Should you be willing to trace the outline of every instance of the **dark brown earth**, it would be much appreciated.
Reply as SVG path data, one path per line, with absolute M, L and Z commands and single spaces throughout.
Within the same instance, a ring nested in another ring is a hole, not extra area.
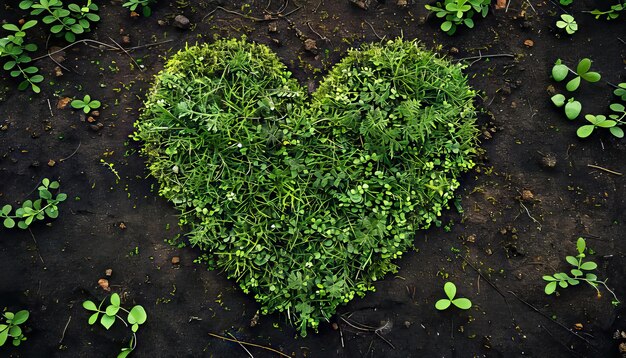
M 491 10 L 489 16 L 451 38 L 438 29 L 439 22 L 427 13 L 422 2 L 401 7 L 391 0 L 360 9 L 343 0 L 291 0 L 276 21 L 255 21 L 282 8 L 283 0 L 231 1 L 160 1 L 150 18 L 131 18 L 119 1 L 99 1 L 102 20 L 88 37 L 112 45 L 129 35 L 128 48 L 169 41 L 158 46 L 138 48 L 127 53 L 78 44 L 66 50 L 63 77 L 54 77 L 54 63 L 45 57 L 37 62 L 46 78 L 40 95 L 16 91 L 17 83 L 0 73 L 0 203 L 16 204 L 28 198 L 42 178 L 58 179 L 69 200 L 61 205 L 59 219 L 34 224 L 31 231 L 0 229 L 0 308 L 31 310 L 26 341 L 20 348 L 0 347 L 1 357 L 114 357 L 128 342 L 128 332 L 120 326 L 109 331 L 87 325 L 88 313 L 80 306 L 85 299 L 100 300 L 108 295 L 97 284 L 111 268 L 110 291 L 121 294 L 125 306 L 144 305 L 149 321 L 139 330 L 136 357 L 248 357 L 241 345 L 208 336 L 212 333 L 273 348 L 296 357 L 566 357 L 618 357 L 620 340 L 613 333 L 626 330 L 624 303 L 615 308 L 607 291 L 599 299 L 592 288 L 584 285 L 560 291 L 559 297 L 544 295 L 541 276 L 566 269 L 564 257 L 575 253 L 576 238 L 584 236 L 603 277 L 623 302 L 626 298 L 626 216 L 625 177 L 587 166 L 592 164 L 624 174 L 625 143 L 601 132 L 584 141 L 575 136 L 576 127 L 549 103 L 550 68 L 558 56 L 570 65 L 587 56 L 604 79 L 596 84 L 584 84 L 578 95 L 586 113 L 605 113 L 613 92 L 608 83 L 626 82 L 626 12 L 616 21 L 597 20 L 581 11 L 595 8 L 602 1 L 575 0 L 572 10 L 581 29 L 571 37 L 562 34 L 553 26 L 561 9 L 552 2 L 514 0 L 508 9 Z M 351 324 L 336 316 L 317 333 L 301 339 L 282 315 L 261 316 L 254 328 L 249 324 L 259 306 L 219 273 L 192 262 L 200 253 L 192 248 L 175 248 L 166 243 L 180 233 L 175 210 L 155 193 L 155 180 L 147 178 L 143 159 L 137 155 L 139 145 L 128 140 L 153 75 L 162 68 L 166 57 L 189 43 L 213 41 L 214 36 L 241 37 L 270 45 L 300 81 L 313 90 L 321 77 L 352 47 L 402 35 L 406 39 L 419 39 L 427 46 L 454 59 L 495 54 L 513 55 L 468 61 L 470 82 L 481 94 L 484 158 L 480 166 L 464 178 L 459 195 L 465 213 L 449 212 L 443 216 L 444 227 L 416 233 L 415 250 L 399 261 L 400 272 L 377 283 L 377 291 L 340 309 Z M 97 122 L 89 123 L 77 111 L 55 109 L 59 97 L 78 97 L 87 93 L 103 102 Z M 475 303 L 470 311 L 436 311 L 434 305 L 446 280 L 455 282 L 460 293 Z M 0 9 L 0 21 L 14 22 L 25 16 L 14 1 L 4 1 Z M 174 17 L 181 13 L 192 22 L 189 30 L 174 28 Z M 305 51 L 303 39 L 315 39 L 318 55 Z M 278 356 L 255 347 L 247 347 L 257 358 Z M 46 36 L 42 31 L 34 39 L 45 56 Z M 121 177 L 120 181 L 100 160 L 112 163 Z M 354 329 L 356 323 L 368 325 L 379 331 Z M 552 168 L 542 163 L 547 155 L 557 162 Z M 534 198 L 522 200 L 523 190 L 529 190 Z M 47 47 L 65 45 L 51 38 Z M 172 264 L 172 257 L 180 257 L 180 264 Z M 139 70 L 130 57 L 145 67 Z

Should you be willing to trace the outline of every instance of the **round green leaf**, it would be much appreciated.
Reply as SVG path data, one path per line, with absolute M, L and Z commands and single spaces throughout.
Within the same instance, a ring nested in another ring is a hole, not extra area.
M 108 305 L 106 309 L 106 315 L 111 316 L 115 316 L 119 310 L 121 308 L 118 306 L 112 305 Z
M 3 222 L 4 227 L 10 229 L 14 227 L 15 225 L 15 221 L 11 218 L 5 218 Z
M 13 324 L 18 325 L 22 324 L 28 320 L 29 316 L 29 311 L 25 310 L 22 310 L 15 313 L 13 320 Z
M 597 264 L 595 262 L 589 261 L 590 262 L 585 262 L 579 267 L 583 270 L 587 270 L 587 271 L 596 269 L 597 268 Z
M 559 281 L 558 283 L 560 287 L 565 288 L 569 287 L 568 286 L 568 283 L 565 281 Z
M 587 81 L 592 83 L 597 82 L 601 79 L 601 75 L 599 73 L 595 72 L 588 72 L 586 73 L 581 75 L 581 77 Z
M 445 32 L 449 32 L 453 25 L 452 22 L 448 21 L 446 21 L 441 24 L 441 30 Z
M 137 305 L 133 307 L 129 313 L 128 318 L 128 322 L 132 324 L 140 324 L 138 325 L 145 323 L 147 319 L 147 315 L 143 307 L 139 305 Z
M 566 85 L 566 89 L 571 92 L 576 90 L 579 86 L 581 81 L 581 77 L 579 76 L 578 76 L 573 79 L 569 81 Z
M 120 297 L 117 293 L 113 293 L 110 298 L 110 301 L 113 306 L 115 306 L 119 307 L 121 303 Z
M 566 259 L 567 262 L 572 265 L 576 267 L 578 267 L 578 259 L 572 256 L 567 256 Z
M 103 315 L 102 316 L 100 322 L 107 330 L 114 324 L 115 320 L 115 316 Z
M 543 277 L 542 275 L 543 280 L 551 282 L 555 281 L 557 280 L 553 277 L 548 275 L 544 275 Z
M 451 304 L 451 301 L 447 299 L 441 299 L 436 302 L 435 306 L 437 310 L 444 310 L 448 308 Z
M 555 282 L 550 282 L 546 285 L 544 290 L 546 294 L 550 295 L 556 291 L 557 283 L 557 282 L 553 281 Z
M 552 95 L 551 100 L 556 107 L 561 107 L 565 104 L 566 98 L 564 95 L 560 94 L 557 94 L 553 96 Z
M 470 300 L 466 298 L 459 298 L 454 300 L 453 299 L 452 303 L 459 308 L 465 310 L 471 308 L 472 304 Z
M 562 64 L 556 64 L 552 69 L 552 76 L 555 81 L 559 82 L 565 79 L 567 76 L 569 70 L 568 70 L 567 66 L 566 66 Z
M 583 276 L 583 272 L 577 269 L 572 269 L 571 272 L 572 275 L 576 277 L 581 276 Z
M 15 325 L 16 326 L 12 326 L 9 330 L 9 336 L 15 337 L 19 337 L 22 333 L 22 329 L 19 326 Z
M 611 103 L 609 107 L 612 111 L 619 112 L 624 112 L 626 108 L 625 107 L 625 106 L 619 103 Z
M 624 136 L 624 132 L 621 127 L 614 126 L 609 129 L 611 133 L 612 134 L 616 137 L 619 138 L 623 138 Z
M 5 344 L 8 337 L 8 332 L 7 325 L 1 324 L 0 325 L 0 347 L 4 345 Z
M 97 307 L 93 301 L 87 300 L 88 301 L 84 301 L 82 305 L 86 310 L 93 311 L 98 311 Z
M 444 286 L 444 290 L 448 298 L 451 300 L 455 297 L 456 293 L 456 287 L 454 283 L 450 282 L 446 282 Z
M 576 71 L 579 76 L 588 72 L 591 66 L 591 60 L 587 58 L 584 58 L 578 63 Z
M 574 102 L 568 102 L 565 106 L 565 112 L 568 119 L 572 120 L 576 119 L 579 115 L 582 109 L 582 107 L 581 103 L 577 101 L 572 101 Z
M 594 126 L 592 125 L 585 125 L 578 128 L 577 133 L 576 131 L 578 137 L 582 138 L 586 138 L 591 135 L 594 129 Z
M 99 312 L 96 312 L 91 315 L 88 321 L 88 324 L 90 325 L 94 325 L 98 318 Z

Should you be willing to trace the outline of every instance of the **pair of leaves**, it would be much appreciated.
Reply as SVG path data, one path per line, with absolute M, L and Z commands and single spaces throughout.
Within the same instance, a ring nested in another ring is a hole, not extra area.
M 552 69 L 552 76 L 555 81 L 559 82 L 564 80 L 570 72 L 576 73 L 576 77 L 569 81 L 566 85 L 566 89 L 571 92 L 579 88 L 582 79 L 591 83 L 597 82 L 601 79 L 601 75 L 596 72 L 590 71 L 592 61 L 587 58 L 583 58 L 578 64 L 575 72 L 565 66 L 559 58 Z
M 561 94 L 555 94 L 551 99 L 555 106 L 559 108 L 565 106 L 564 110 L 566 115 L 568 119 L 573 120 L 579 116 L 581 112 L 582 108 L 582 104 L 578 101 L 576 101 L 573 97 L 566 101 L 566 97 Z
M 454 283 L 450 282 L 446 282 L 444 285 L 444 292 L 446 293 L 447 299 L 441 299 L 437 301 L 435 305 L 436 309 L 440 310 L 444 310 L 453 305 L 461 309 L 467 310 L 467 309 L 471 308 L 472 304 L 470 300 L 466 298 L 455 298 L 456 294 L 456 287 Z
M 23 335 L 22 330 L 19 326 L 27 321 L 29 317 L 29 311 L 25 310 L 22 310 L 15 313 L 11 312 L 5 312 L 3 315 L 6 321 L 5 324 L 0 324 L 0 347 L 4 345 L 9 337 L 13 337 L 13 345 L 17 347 L 24 338 Z

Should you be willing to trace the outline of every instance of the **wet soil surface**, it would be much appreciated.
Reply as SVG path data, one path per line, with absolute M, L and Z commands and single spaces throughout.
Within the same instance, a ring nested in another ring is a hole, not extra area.
M 367 10 L 341 0 L 257 1 L 159 1 L 150 17 L 131 17 L 120 1 L 99 1 L 101 21 L 87 37 L 107 44 L 78 44 L 64 50 L 62 76 L 55 76 L 55 63 L 46 57 L 36 62 L 46 78 L 40 95 L 15 90 L 17 83 L 3 75 L 0 85 L 0 203 L 15 205 L 32 196 L 42 178 L 58 179 L 69 197 L 56 220 L 33 224 L 30 230 L 0 229 L 0 308 L 30 310 L 31 317 L 25 326 L 28 339 L 21 347 L 0 347 L 0 357 L 113 357 L 128 343 L 129 331 L 119 324 L 109 331 L 87 324 L 88 314 L 81 305 L 85 299 L 100 300 L 108 296 L 97 281 L 107 277 L 111 291 L 121 294 L 124 306 L 144 305 L 149 321 L 140 329 L 135 357 L 248 357 L 248 353 L 238 344 L 211 337 L 211 333 L 272 348 L 295 357 L 565 357 L 617 357 L 624 338 L 614 337 L 626 329 L 624 305 L 613 307 L 610 294 L 602 288 L 602 298 L 586 284 L 560 291 L 559 296 L 545 296 L 542 276 L 567 269 L 565 256 L 575 254 L 575 239 L 585 236 L 599 273 L 622 301 L 626 298 L 625 177 L 589 165 L 626 173 L 624 142 L 611 137 L 609 133 L 594 133 L 587 141 L 576 138 L 576 127 L 550 104 L 550 67 L 559 56 L 570 65 L 587 56 L 593 60 L 593 68 L 604 76 L 601 82 L 583 85 L 576 97 L 583 102 L 584 113 L 606 113 L 612 97 L 610 84 L 626 81 L 626 14 L 611 22 L 597 20 L 581 11 L 595 8 L 600 2 L 579 0 L 571 8 L 581 30 L 569 37 L 553 25 L 562 10 L 551 1 L 513 1 L 507 9 L 491 10 L 488 18 L 477 20 L 474 30 L 462 29 L 452 38 L 438 30 L 439 21 L 427 13 L 422 2 L 399 6 L 394 1 L 372 2 Z M 162 68 L 166 57 L 189 43 L 213 41 L 214 36 L 239 37 L 244 34 L 253 41 L 269 45 L 302 83 L 314 91 L 320 78 L 353 46 L 399 36 L 420 40 L 425 46 L 457 60 L 470 57 L 466 71 L 474 88 L 480 92 L 482 143 L 485 152 L 480 165 L 464 178 L 459 194 L 464 212 L 451 211 L 444 214 L 442 227 L 416 233 L 415 250 L 398 261 L 400 272 L 377 283 L 377 291 L 340 308 L 339 315 L 302 339 L 282 315 L 255 316 L 259 306 L 222 275 L 193 262 L 200 252 L 193 248 L 177 248 L 166 243 L 181 233 L 174 209 L 155 194 L 155 180 L 147 178 L 143 158 L 137 155 L 139 145 L 128 139 L 153 75 Z M 460 295 L 471 298 L 475 306 L 467 311 L 433 309 L 445 281 L 455 281 Z M 103 103 L 99 116 L 90 119 L 71 109 L 57 109 L 58 99 L 89 94 Z M 2 3 L 0 21 L 14 22 L 26 15 L 13 0 Z M 32 40 L 40 46 L 39 53 L 64 43 L 39 31 Z M 245 347 L 256 357 L 274 357 L 279 355 L 253 346 Z M 174 26 L 176 15 L 183 15 L 190 21 L 188 30 Z M 305 49 L 305 39 L 315 40 L 315 50 Z

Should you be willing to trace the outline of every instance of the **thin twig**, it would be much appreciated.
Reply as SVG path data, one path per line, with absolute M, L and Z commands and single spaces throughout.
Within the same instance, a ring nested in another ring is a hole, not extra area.
M 562 328 L 588 344 L 592 349 L 597 350 L 588 340 L 569 328 L 564 325 L 558 321 L 552 318 L 538 309 L 534 306 L 518 296 L 515 292 L 509 290 L 508 292 L 512 295 L 518 300 L 533 310 L 541 315 L 545 318 L 555 323 Z
M 571 353 L 575 355 L 580 357 L 581 356 L 580 354 L 569 347 L 560 340 L 555 337 L 554 336 L 549 330 L 542 325 L 539 325 L 539 327 L 540 327 L 544 330 L 556 341 L 562 346 L 568 350 Z
M 618 172 L 605 168 L 591 164 L 587 164 L 588 167 L 604 171 L 615 175 L 622 176 L 623 174 L 619 172 Z
M 324 2 L 324 0 L 320 0 L 316 7 L 313 9 L 313 13 L 316 13 L 317 11 Z
M 526 0 L 526 1 L 530 6 L 532 10 L 533 10 L 536 15 L 537 13 L 537 12 L 533 6 L 530 0 Z
M 51 106 L 50 100 L 48 97 L 47 102 L 51 116 L 51 117 L 55 117 L 54 116 Z
M 616 38 L 621 42 L 626 45 L 626 42 L 625 41 L 618 37 Z
M 127 48 L 127 51 L 132 51 L 138 49 L 146 48 L 156 46 L 174 41 L 173 39 L 169 39 L 171 40 L 166 40 L 158 42 L 148 44 L 144 45 L 136 46 Z
M 62 335 L 58 343 L 59 344 L 61 344 L 65 336 L 66 331 L 68 327 L 72 317 L 70 315 L 66 324 L 62 333 Z
M 237 342 L 248 354 L 250 358 L 254 358 L 253 354 L 240 342 L 238 340 Z M 227 333 L 236 340 L 236 337 L 229 332 Z
M 370 27 L 377 38 L 381 41 L 386 37 L 386 35 L 382 37 L 378 35 L 378 34 L 371 23 L 365 20 L 363 21 Z
M 484 55 L 480 54 L 479 56 L 473 56 L 456 59 L 454 60 L 456 61 L 471 60 L 476 59 L 480 60 L 486 58 L 506 57 L 510 57 L 512 58 L 516 56 L 512 54 L 500 54 Z
M 310 21 L 307 21 L 306 24 L 312 32 L 318 36 L 321 40 L 328 42 L 331 40 L 325 36 L 323 36 L 320 34 L 315 30 L 313 28 L 310 23 Z
M 59 53 L 76 45 L 81 44 L 89 45 L 90 43 L 94 43 L 98 45 L 103 46 L 108 48 L 108 50 L 120 51 L 120 48 L 109 44 L 94 40 L 90 39 L 82 39 L 55 51 L 46 54 L 32 59 L 33 62 L 53 55 Z M 138 49 L 155 46 L 174 41 L 172 40 L 166 40 L 159 42 L 138 46 L 128 48 L 126 51 L 130 51 Z
M 59 162 L 62 162 L 69 159 L 74 155 L 75 155 L 78 150 L 80 147 L 82 142 L 79 141 L 79 143 L 77 147 L 69 156 L 65 158 L 59 159 Z
M 135 59 L 130 55 L 126 49 L 125 49 L 118 43 L 110 37 L 108 38 L 122 51 L 126 54 L 139 69 L 140 71 L 144 71 L 143 67 L 137 63 Z
M 276 20 L 276 19 L 272 17 L 268 18 L 259 18 L 240 13 L 235 11 L 229 10 L 223 7 L 219 6 L 218 5 L 215 9 L 203 17 L 201 21 L 203 21 L 208 17 L 210 16 L 218 10 L 221 10 L 228 13 L 240 16 L 247 19 L 257 22 Z
M 537 228 L 540 232 L 542 227 L 542 226 L 540 222 L 533 217 L 530 213 L 529 209 L 520 201 L 520 204 L 522 208 L 524 208 L 529 218 L 531 218 L 538 226 Z
M 42 263 L 42 264 L 46 265 L 45 264 L 43 257 L 41 255 L 39 250 L 37 241 L 31 229 L 29 227 L 29 231 L 33 241 L 35 245 L 35 249 Z
M 236 340 L 238 339 L 233 339 L 222 336 L 212 333 L 208 333 L 210 336 L 224 340 L 237 343 L 251 346 L 267 350 L 275 353 L 278 354 L 283 357 L 290 358 L 292 357 L 272 348 L 252 343 Z

